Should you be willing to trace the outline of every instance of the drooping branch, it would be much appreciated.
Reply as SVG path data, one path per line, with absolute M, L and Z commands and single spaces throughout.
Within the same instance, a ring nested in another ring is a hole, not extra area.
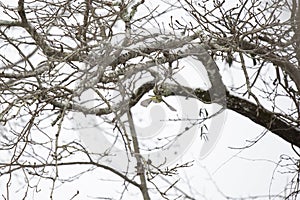
M 264 127 L 271 132 L 275 134 L 291 144 L 292 144 L 300 148 L 300 128 L 291 125 L 291 123 L 286 122 L 280 115 L 270 111 L 261 106 L 239 97 L 232 95 L 228 92 L 226 94 L 226 108 L 236 112 L 248 118 L 255 123 L 260 125 Z M 195 96 L 201 101 L 208 104 L 211 103 L 209 91 L 206 91 L 199 88 L 195 89 L 177 85 L 165 84 L 161 86 L 162 90 L 166 90 L 171 91 L 168 96 L 174 96 L 174 95 L 187 97 L 194 98 Z M 141 96 L 141 91 L 146 91 L 148 90 L 138 89 L 138 96 Z M 145 85 L 145 88 L 149 88 L 149 83 Z
M 256 105 L 256 104 L 244 99 L 233 95 L 226 91 L 226 108 L 231 110 L 244 116 L 248 118 L 255 123 L 260 125 L 283 139 L 288 142 L 300 148 L 300 129 L 295 126 L 293 126 L 282 118 L 280 114 L 277 114 L 268 110 L 260 105 Z M 166 96 L 181 96 L 191 98 L 196 98 L 202 102 L 209 104 L 211 104 L 210 91 L 203 90 L 199 88 L 191 88 L 183 86 L 171 84 L 160 84 L 161 90 L 169 91 Z M 148 82 L 139 87 L 128 102 L 130 107 L 132 107 L 136 105 L 142 97 L 145 94 L 155 87 L 155 82 Z M 86 109 L 85 112 L 81 109 L 85 108 L 74 108 L 76 109 L 87 114 L 95 114 L 99 116 L 102 115 L 111 113 L 113 111 L 106 109 L 100 109 L 98 113 L 91 109 L 90 110 Z M 63 105 L 57 104 L 53 104 L 59 107 Z M 72 105 L 70 105 L 69 109 L 72 109 Z
M 300 130 L 298 127 L 294 126 L 290 123 L 286 122 L 280 115 L 270 111 L 249 101 L 246 100 L 239 97 L 228 94 L 227 97 L 227 108 L 236 112 L 248 118 L 257 124 L 259 124 L 286 141 L 300 148 Z

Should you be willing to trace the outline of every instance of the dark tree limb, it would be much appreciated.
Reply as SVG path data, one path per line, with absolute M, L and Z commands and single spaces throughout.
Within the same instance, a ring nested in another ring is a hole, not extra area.
M 291 144 L 292 144 L 300 148 L 300 128 L 294 126 L 290 123 L 283 119 L 280 115 L 270 111 L 260 105 L 256 105 L 256 104 L 242 98 L 232 95 L 228 91 L 226 94 L 226 108 L 236 112 L 248 118 L 255 123 L 262 126 L 271 132 L 275 134 Z M 205 103 L 211 103 L 210 99 L 210 95 L 209 91 L 205 91 L 200 89 L 194 89 L 186 87 L 175 85 L 164 85 L 165 88 L 172 91 L 170 95 L 175 95 L 189 97 L 193 98 L 193 94 L 201 101 Z
M 270 111 L 267 109 L 261 106 L 239 97 L 232 95 L 228 92 L 226 92 L 226 108 L 236 112 L 248 118 L 255 123 L 260 125 L 264 127 L 271 132 L 275 134 L 291 144 L 292 144 L 300 148 L 300 128 L 294 126 L 290 123 L 283 119 L 280 115 Z M 170 91 L 167 96 L 183 96 L 189 98 L 196 98 L 202 102 L 208 104 L 212 103 L 210 97 L 209 91 L 206 91 L 199 88 L 194 89 L 178 85 L 170 84 L 163 84 L 160 89 Z M 94 114 L 98 116 L 109 114 L 113 111 L 107 108 L 97 109 L 86 109 L 82 107 L 80 108 L 76 105 L 69 104 L 67 105 L 58 102 L 52 101 L 51 104 L 56 107 L 63 108 L 66 106 L 68 110 L 84 112 L 86 114 Z M 130 108 L 136 105 L 142 97 L 145 94 L 154 88 L 155 84 L 154 82 L 148 82 L 138 88 L 132 96 L 132 97 L 128 102 Z
M 227 97 L 227 108 L 236 112 L 248 118 L 257 124 L 259 124 L 286 141 L 300 148 L 300 129 L 295 126 L 292 126 L 292 124 L 287 122 L 275 113 L 244 99 L 228 94 Z

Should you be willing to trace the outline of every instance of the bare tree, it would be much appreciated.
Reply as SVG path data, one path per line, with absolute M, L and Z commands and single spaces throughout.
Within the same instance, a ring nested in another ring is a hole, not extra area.
M 300 108 L 299 104 L 300 90 L 300 13 L 299 9 L 300 1 L 279 0 L 261 1 L 239 0 L 233 4 L 226 0 L 200 1 L 168 1 L 122 0 L 118 1 L 84 0 L 80 1 L 58 0 L 54 1 L 42 0 L 31 1 L 19 0 L 16 5 L 1 3 L 2 15 L 0 22 L 1 66 L 0 70 L 1 138 L 0 179 L 6 183 L 6 191 L 1 195 L 5 199 L 11 199 L 13 185 L 21 186 L 20 192 L 24 199 L 31 198 L 32 194 L 38 193 L 42 183 L 51 185 L 47 193 L 53 200 L 57 187 L 93 170 L 102 169 L 107 170 L 123 181 L 123 188 L 119 200 L 129 189 L 136 188 L 145 200 L 150 199 L 153 193 L 159 193 L 160 197 L 166 199 L 197 199 L 201 197 L 191 195 L 176 186 L 177 181 L 172 182 L 166 178 L 170 176 L 176 177 L 177 170 L 191 166 L 189 162 L 165 168 L 168 159 L 155 161 L 144 156 L 141 152 L 161 150 L 175 143 L 193 127 L 201 129 L 201 138 L 211 141 L 206 121 L 222 114 L 224 110 L 229 109 L 243 115 L 266 129 L 259 139 L 251 142 L 246 148 L 251 147 L 267 133 L 279 136 L 297 152 L 300 145 Z M 170 121 L 189 121 L 190 125 L 160 140 L 159 145 L 149 148 L 140 141 L 134 118 L 132 109 L 141 105 L 146 107 L 151 103 L 161 103 L 172 112 L 176 112 L 181 108 L 168 102 L 166 97 L 183 97 L 199 101 L 204 103 L 196 120 L 180 116 Z M 209 88 L 186 86 L 174 77 L 189 66 L 181 61 L 187 58 L 199 61 L 205 66 L 210 83 Z M 64 134 L 68 129 L 72 132 L 89 126 L 98 127 L 113 142 L 98 152 L 93 151 L 75 136 Z M 283 157 L 293 163 L 293 177 L 288 193 L 281 198 L 297 199 L 299 191 L 299 158 Z M 118 163 L 124 168 L 120 169 L 103 160 L 117 156 L 111 150 L 114 145 L 120 140 L 126 160 Z M 235 70 L 243 80 L 242 84 L 224 84 L 221 78 L 225 70 Z M 61 172 L 79 165 L 83 170 L 76 175 L 64 177 Z M 156 177 L 162 177 L 169 185 L 162 189 Z M 214 104 L 220 105 L 212 112 L 208 112 L 205 107 Z M 89 124 L 89 116 L 100 120 Z M 83 123 L 76 127 L 70 126 L 74 121 Z M 79 192 L 70 199 L 75 199 Z

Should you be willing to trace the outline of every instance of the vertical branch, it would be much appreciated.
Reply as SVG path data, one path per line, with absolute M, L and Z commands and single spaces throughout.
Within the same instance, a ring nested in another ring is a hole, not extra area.
M 137 173 L 140 178 L 141 183 L 140 185 L 140 189 L 142 193 L 143 197 L 144 200 L 150 200 L 150 197 L 148 191 L 146 179 L 145 174 L 145 169 L 143 165 L 142 158 L 140 154 L 139 145 L 133 120 L 131 111 L 128 108 L 127 114 L 129 125 L 130 130 L 132 137 L 134 151 L 134 155 L 136 159 L 137 163 Z
M 296 28 L 295 26 L 295 38 L 296 44 L 295 46 L 296 58 L 298 62 L 298 65 L 300 65 L 300 0 L 298 0 L 298 2 L 297 4 L 295 0 L 293 3 L 293 7 L 296 7 L 295 24 Z
M 126 95 L 126 91 L 125 84 L 121 82 L 119 82 L 119 90 L 124 102 L 125 103 L 123 108 L 127 110 L 123 110 L 125 115 L 125 111 L 128 119 L 129 129 L 131 135 L 133 147 L 133 154 L 136 160 L 137 165 L 136 163 L 137 175 L 138 175 L 140 179 L 140 183 L 139 188 L 143 196 L 143 200 L 150 200 L 150 197 L 148 191 L 146 178 L 145 173 L 145 169 L 143 163 L 143 159 L 140 153 L 140 149 L 138 140 L 134 123 L 132 115 L 130 108 L 131 108 L 129 102 L 126 102 L 125 99 Z
M 50 195 L 50 199 L 53 199 L 54 189 L 55 191 L 55 186 L 58 176 L 59 178 L 58 169 L 58 161 L 60 158 L 58 156 L 59 138 L 60 133 L 62 128 L 62 124 L 66 113 L 66 107 L 64 107 L 61 112 L 57 118 L 57 120 L 59 120 L 57 133 L 55 135 L 55 141 L 54 154 L 55 170 L 55 175 L 52 179 L 52 187 Z
M 259 105 L 260 105 L 258 98 L 255 96 L 256 95 L 252 93 L 251 88 L 252 87 L 250 83 L 250 79 L 247 71 L 245 61 L 242 53 L 240 51 L 239 54 L 241 62 L 241 66 L 245 77 L 245 79 L 248 95 L 248 99 L 250 96 L 254 98 L 258 106 Z
M 83 39 L 86 44 L 87 41 L 87 32 L 89 24 L 89 16 L 90 8 L 91 0 L 86 0 L 85 2 L 86 8 L 84 14 L 82 33 Z

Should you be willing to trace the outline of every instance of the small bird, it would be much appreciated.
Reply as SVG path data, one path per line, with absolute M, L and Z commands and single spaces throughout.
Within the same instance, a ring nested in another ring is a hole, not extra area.
M 147 99 L 142 101 L 140 104 L 144 107 L 148 107 L 149 106 L 151 102 L 158 103 L 162 102 L 166 105 L 167 105 L 168 108 L 173 111 L 176 111 L 176 109 L 170 105 L 165 101 L 163 100 L 162 96 L 158 95 L 154 95 Z

